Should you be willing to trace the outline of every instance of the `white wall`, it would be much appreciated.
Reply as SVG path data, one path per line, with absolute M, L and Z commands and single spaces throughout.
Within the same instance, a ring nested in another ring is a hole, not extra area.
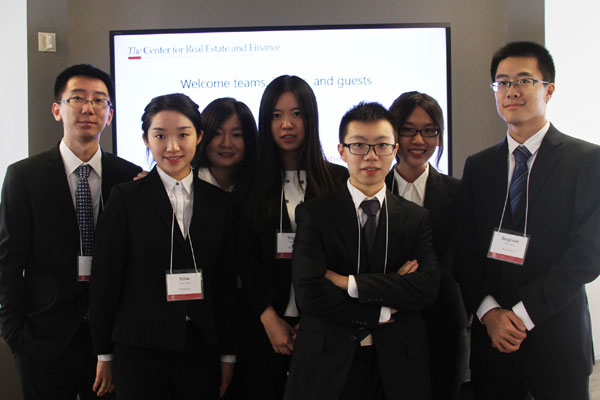
M 26 157 L 28 153 L 28 125 L 27 110 L 28 106 L 27 97 L 27 22 L 26 11 L 27 7 L 26 0 L 3 1 L 0 28 L 0 37 L 5 38 L 3 45 L 3 61 L 0 65 L 0 94 L 0 109 L 3 115 L 2 142 L 0 149 L 0 184 L 3 182 L 7 166 L 13 162 Z
M 600 25 L 598 25 L 597 17 L 600 11 L 600 4 L 595 0 L 545 0 L 545 44 L 552 54 L 555 62 L 557 72 L 556 83 L 556 90 L 549 104 L 549 118 L 558 128 L 569 134 L 600 145 L 600 134 L 595 117 L 600 109 L 600 96 L 598 96 L 598 67 L 600 63 L 600 54 L 597 50 L 600 37 Z M 587 285 L 587 290 L 592 318 L 592 325 L 596 358 L 600 360 L 600 278 Z

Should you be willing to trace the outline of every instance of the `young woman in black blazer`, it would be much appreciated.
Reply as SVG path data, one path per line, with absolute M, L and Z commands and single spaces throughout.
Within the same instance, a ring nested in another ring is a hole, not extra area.
M 437 101 L 427 94 L 416 92 L 407 92 L 398 97 L 390 107 L 390 111 L 394 117 L 399 134 L 399 149 L 397 155 L 397 164 L 388 175 L 386 181 L 391 191 L 424 207 L 429 210 L 435 251 L 442 271 L 439 294 L 435 303 L 423 310 L 422 314 L 428 330 L 428 337 L 432 393 L 432 400 L 445 400 L 456 399 L 463 381 L 468 358 L 466 329 L 467 323 L 466 312 L 458 286 L 451 276 L 453 261 L 452 251 L 456 220 L 455 210 L 456 196 L 459 186 L 459 180 L 438 172 L 428 162 L 437 147 L 437 159 L 438 163 L 443 150 L 442 132 L 444 124 L 442 111 Z
M 225 192 L 197 178 L 190 165 L 202 136 L 201 116 L 197 105 L 182 93 L 156 97 L 148 104 L 142 117 L 143 138 L 157 165 L 145 178 L 116 186 L 98 224 L 92 267 L 90 313 L 93 342 L 96 353 L 103 356 L 114 354 L 116 393 L 117 399 L 218 399 L 220 380 L 229 381 L 234 365 L 220 360 L 235 353 L 235 292 L 232 201 Z
M 326 162 L 319 140 L 317 103 L 314 93 L 308 84 L 299 77 L 285 75 L 277 78 L 268 85 L 262 97 L 259 114 L 259 159 L 256 170 L 256 177 L 246 210 L 248 224 L 252 232 L 246 243 L 247 265 L 240 269 L 245 300 L 242 304 L 242 339 L 237 369 L 244 398 L 282 399 L 291 354 L 293 350 L 299 314 L 291 287 L 291 245 L 295 231 L 294 214 L 295 206 L 307 199 L 329 192 L 343 183 L 348 176 L 346 168 Z

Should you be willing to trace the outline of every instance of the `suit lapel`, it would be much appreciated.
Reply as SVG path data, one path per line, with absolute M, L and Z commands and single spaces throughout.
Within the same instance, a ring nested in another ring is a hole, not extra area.
M 192 218 L 190 224 L 190 231 L 193 232 L 194 236 L 202 235 L 203 231 L 202 227 L 208 226 L 207 221 L 206 223 L 207 215 L 211 214 L 209 201 L 205 192 L 203 189 L 204 183 L 198 177 L 196 172 L 194 170 L 194 198 Z M 199 242 L 195 238 L 194 241 Z
M 117 175 L 113 164 L 110 160 L 108 155 L 102 150 L 102 157 L 101 161 L 102 165 L 102 190 L 101 188 L 103 202 L 107 201 L 108 197 L 110 196 L 110 192 L 112 188 L 116 183 L 116 177 Z
M 386 239 L 388 217 L 386 208 L 389 208 L 388 197 L 394 196 L 388 191 L 387 191 L 385 200 L 381 209 L 378 222 L 373 252 L 369 261 L 369 271 L 374 273 L 377 272 L 383 272 L 384 270 L 386 247 Z
M 423 205 L 425 209 L 432 210 L 432 205 L 437 204 L 441 201 L 443 196 L 445 196 L 444 190 L 442 186 L 442 179 L 441 174 L 430 165 L 429 168 L 429 174 L 426 183 L 425 193 L 425 197 Z
M 48 167 L 46 171 L 48 175 L 54 195 L 56 196 L 56 205 L 57 209 L 51 210 L 58 215 L 61 215 L 60 219 L 62 224 L 65 221 L 71 225 L 73 229 L 77 229 L 77 222 L 73 200 L 65 171 L 64 163 L 63 163 L 58 146 L 48 153 Z
M 342 240 L 351 261 L 347 271 L 340 271 L 343 273 L 356 274 L 358 270 L 358 265 L 357 261 L 359 240 L 359 230 L 358 221 L 352 198 L 346 186 L 343 186 L 341 189 L 333 193 L 334 198 L 332 204 L 333 221 L 336 221 L 336 228 Z

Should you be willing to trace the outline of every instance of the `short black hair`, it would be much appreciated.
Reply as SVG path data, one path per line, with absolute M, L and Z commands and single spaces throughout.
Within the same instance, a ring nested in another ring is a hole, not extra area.
M 510 57 L 532 57 L 537 60 L 538 68 L 542 74 L 544 80 L 553 83 L 555 82 L 555 67 L 553 59 L 548 50 L 543 46 L 537 43 L 529 41 L 521 41 L 517 42 L 510 42 L 498 50 L 493 56 L 490 69 L 492 82 L 496 81 L 496 74 L 499 63 L 503 60 Z
M 189 119 L 193 124 L 196 130 L 196 134 L 199 136 L 202 129 L 201 114 L 199 110 L 199 107 L 191 98 L 184 94 L 178 93 L 174 93 L 172 94 L 162 95 L 152 99 L 145 108 L 141 118 L 142 124 L 143 137 L 147 140 L 148 138 L 148 131 L 152 123 L 152 120 L 155 115 L 162 111 L 173 111 L 181 113 Z
M 106 86 L 110 100 L 114 102 L 114 86 L 111 77 L 104 71 L 90 64 L 76 64 L 78 65 L 73 65 L 67 68 L 58 75 L 55 81 L 54 90 L 54 96 L 56 101 L 60 101 L 68 82 L 72 77 L 81 76 L 98 79 L 102 81 Z
M 394 139 L 397 143 L 397 132 L 395 123 L 391 113 L 383 106 L 379 103 L 375 102 L 362 102 L 349 109 L 342 118 L 339 129 L 339 141 L 342 145 L 346 136 L 349 124 L 354 121 L 367 122 L 374 122 L 382 120 L 388 121 L 393 128 Z

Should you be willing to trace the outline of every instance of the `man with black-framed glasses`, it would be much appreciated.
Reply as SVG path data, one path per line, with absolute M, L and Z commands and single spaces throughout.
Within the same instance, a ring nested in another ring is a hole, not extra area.
M 555 67 L 550 53 L 543 46 L 530 42 L 512 42 L 495 52 L 491 66 L 492 88 L 499 116 L 507 123 L 506 140 L 468 158 L 465 164 L 459 199 L 459 230 L 456 253 L 455 276 L 461 287 L 466 306 L 474 315 L 471 346 L 471 373 L 475 399 L 524 399 L 531 395 L 537 400 L 566 399 L 589 400 L 589 375 L 592 369 L 592 340 L 585 284 L 595 279 L 600 269 L 600 147 L 560 133 L 546 118 L 546 109 L 555 89 Z
M 91 65 L 81 64 L 68 67 L 55 80 L 52 114 L 63 126 L 63 139 L 53 149 L 18 162 L 8 167 L 2 190 L 0 209 L 0 332 L 13 352 L 24 399 L 75 399 L 78 394 L 81 400 L 109 394 L 113 388 L 111 360 L 98 360 L 92 349 L 88 319 L 88 292 L 94 231 L 98 216 L 107 200 L 113 185 L 132 179 L 142 169 L 100 149 L 99 142 L 102 131 L 112 120 L 113 84 L 108 74 Z

